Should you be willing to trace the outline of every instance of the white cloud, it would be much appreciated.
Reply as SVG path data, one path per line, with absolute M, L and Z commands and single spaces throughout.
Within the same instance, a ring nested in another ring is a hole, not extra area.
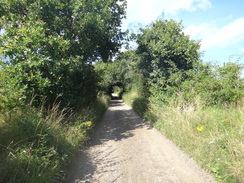
M 244 47 L 239 49 L 241 50 L 239 51 L 244 52 Z
M 217 47 L 222 48 L 244 41 L 244 18 L 239 18 L 221 28 L 219 28 L 214 25 L 206 23 L 204 23 L 198 26 L 190 26 L 185 29 L 184 32 L 189 35 L 194 39 L 201 39 L 202 47 L 200 47 L 204 50 L 205 50 L 212 47 Z
M 209 0 L 149 0 L 127 0 L 127 20 L 124 21 L 124 23 L 123 27 L 125 28 L 131 23 L 145 23 L 147 24 L 155 20 L 159 16 L 163 13 L 166 15 L 175 15 L 180 10 L 191 11 L 189 12 L 194 11 L 198 9 L 202 9 L 205 10 L 211 7 L 211 4 Z
M 176 12 L 180 10 L 191 11 L 196 11 L 197 9 L 201 9 L 205 10 L 211 7 L 212 6 L 209 0 L 177 0 L 171 0 L 171 1 L 165 9 L 165 13 L 168 14 L 173 14 L 178 13 Z M 167 1 L 168 0 L 165 0 L 165 4 Z
M 198 26 L 194 26 L 194 25 L 189 26 L 184 29 L 184 33 L 191 36 L 192 38 L 196 38 L 196 39 L 200 37 L 205 34 L 206 36 L 206 30 L 208 30 L 208 24 L 204 23 Z

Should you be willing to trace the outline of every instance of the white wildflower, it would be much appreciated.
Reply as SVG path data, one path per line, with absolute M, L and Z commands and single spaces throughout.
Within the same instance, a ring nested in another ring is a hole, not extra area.
M 57 153 L 54 149 L 53 151 L 52 149 L 51 154 L 56 154 Z

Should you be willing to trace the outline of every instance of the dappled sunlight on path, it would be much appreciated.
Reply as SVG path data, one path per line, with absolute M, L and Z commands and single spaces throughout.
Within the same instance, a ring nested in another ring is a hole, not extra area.
M 197 166 L 193 160 L 188 157 L 182 152 L 171 142 L 154 129 L 146 122 L 139 117 L 130 107 L 124 104 L 122 100 L 113 100 L 108 109 L 104 115 L 102 120 L 95 129 L 93 137 L 88 146 L 80 152 L 69 174 L 67 183 L 96 183 L 130 183 L 175 182 L 214 182 L 212 178 Z

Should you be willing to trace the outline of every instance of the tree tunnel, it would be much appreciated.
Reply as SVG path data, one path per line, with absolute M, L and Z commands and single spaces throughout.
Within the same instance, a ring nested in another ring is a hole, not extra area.
M 109 90 L 108 91 L 109 93 L 112 97 L 112 100 L 117 99 L 121 99 L 122 97 L 123 91 L 124 93 L 124 88 L 125 88 L 124 84 L 120 82 L 115 82 L 117 83 L 114 83 L 109 86 Z M 112 92 L 113 93 L 117 93 L 118 95 L 118 97 L 114 96 L 112 96 Z

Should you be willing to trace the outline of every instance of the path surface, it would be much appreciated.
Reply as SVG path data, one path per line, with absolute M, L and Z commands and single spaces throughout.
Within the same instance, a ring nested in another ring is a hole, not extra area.
M 80 152 L 69 173 L 68 179 L 67 183 L 172 183 L 202 183 L 215 182 L 212 178 L 196 165 L 194 161 L 177 148 L 174 144 L 154 129 L 150 127 L 148 123 L 143 121 L 131 108 L 122 102 L 122 100 L 113 100 L 100 123 L 95 130 L 93 139 L 89 145 Z

